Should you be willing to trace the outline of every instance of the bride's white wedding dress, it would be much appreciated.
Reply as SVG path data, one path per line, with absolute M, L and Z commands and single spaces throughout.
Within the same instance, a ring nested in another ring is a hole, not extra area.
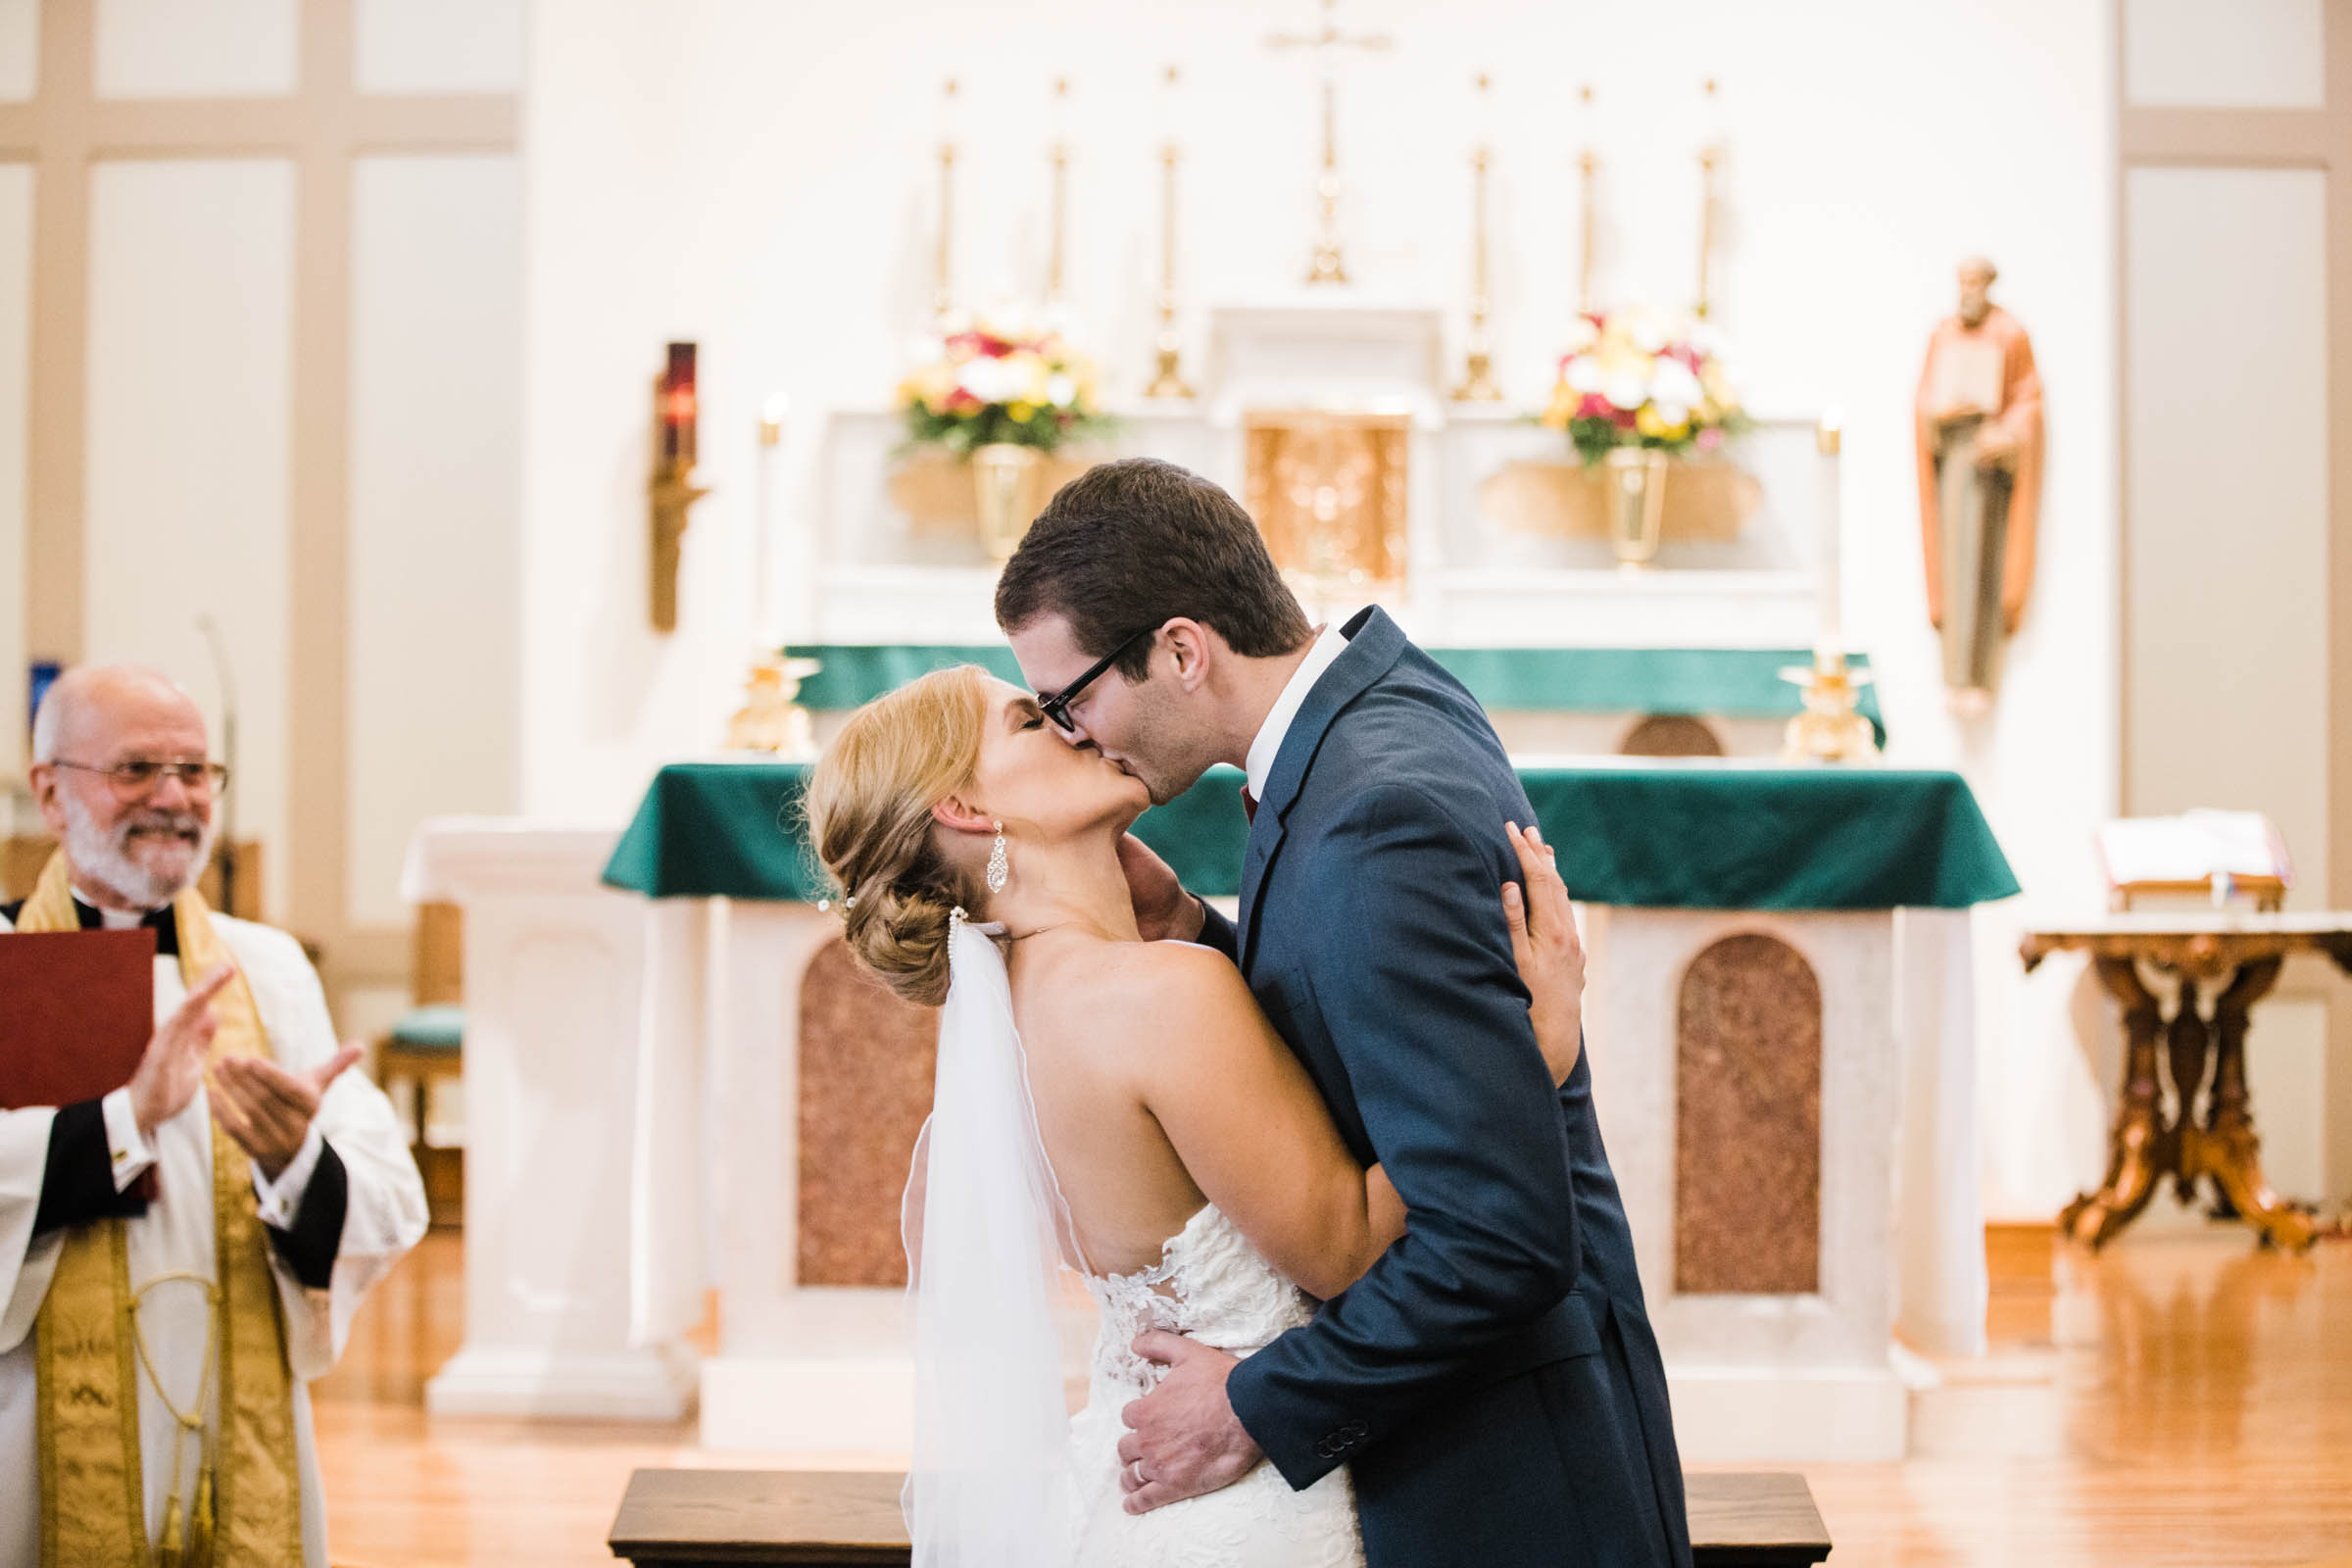
M 1074 1568 L 1360 1568 L 1364 1561 L 1347 1469 L 1343 1466 L 1302 1492 L 1296 1492 L 1264 1461 L 1229 1488 L 1136 1516 L 1124 1512 L 1117 1445 L 1123 1435 L 1122 1408 L 1153 1388 L 1161 1369 L 1132 1353 L 1132 1341 L 1147 1328 L 1165 1328 L 1234 1354 L 1247 1355 L 1312 1318 L 1312 1299 L 1277 1272 L 1214 1204 L 1203 1206 L 1164 1247 L 1160 1264 L 1132 1274 L 1087 1277 L 1100 1313 L 1087 1403 L 1072 1420 L 1067 1453 Z
M 1214 1205 L 1204 1205 L 1163 1248 L 1158 1265 L 1127 1275 L 1086 1276 L 1100 1309 L 1088 1402 L 1076 1417 L 1066 1415 L 1055 1323 L 1061 1260 L 1085 1255 L 1036 1125 L 1004 958 L 990 931 L 958 916 L 951 927 L 952 982 L 942 1012 L 933 1113 L 919 1141 L 907 1191 L 906 1233 L 914 1307 L 915 1439 L 904 1499 L 916 1568 L 1361 1568 L 1364 1560 L 1346 1469 L 1297 1493 L 1264 1462 L 1225 1490 L 1131 1517 L 1118 1481 L 1123 1407 L 1154 1386 L 1159 1370 L 1132 1353 L 1132 1342 L 1147 1327 L 1166 1328 L 1243 1356 L 1312 1317 L 1313 1301 L 1274 1269 Z

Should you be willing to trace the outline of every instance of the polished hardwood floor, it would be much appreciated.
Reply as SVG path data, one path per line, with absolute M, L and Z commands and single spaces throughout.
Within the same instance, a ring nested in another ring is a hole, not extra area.
M 2098 1257 L 2061 1250 L 2048 1312 L 1995 1312 L 2000 1341 L 1984 1361 L 1933 1364 L 1938 1383 L 1914 1396 L 1914 1457 L 1895 1465 L 1802 1465 L 1837 1545 L 1831 1563 L 1894 1568 L 2289 1565 L 2352 1568 L 2352 1244 L 2327 1243 L 2303 1258 L 2256 1250 L 2240 1228 L 2187 1236 L 2129 1235 Z M 353 1568 L 404 1565 L 584 1565 L 612 1561 L 603 1544 L 630 1472 L 643 1465 L 882 1468 L 898 1457 L 710 1453 L 695 1447 L 692 1425 L 544 1424 L 427 1418 L 421 1383 L 456 1347 L 461 1326 L 462 1239 L 436 1232 L 366 1307 L 343 1366 L 313 1388 L 335 1563 Z

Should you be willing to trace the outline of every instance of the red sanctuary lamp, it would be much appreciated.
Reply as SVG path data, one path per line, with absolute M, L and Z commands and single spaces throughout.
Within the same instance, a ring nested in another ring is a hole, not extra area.
M 709 492 L 693 483 L 698 422 L 697 345 L 689 341 L 667 344 L 665 366 L 655 384 L 657 457 L 649 486 L 652 527 L 651 618 L 656 631 L 672 632 L 677 624 L 677 591 L 682 542 L 691 504 Z

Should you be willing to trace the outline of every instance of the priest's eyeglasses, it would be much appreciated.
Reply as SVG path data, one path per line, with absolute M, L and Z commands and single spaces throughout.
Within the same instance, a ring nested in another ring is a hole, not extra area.
M 1064 734 L 1075 734 L 1075 727 L 1069 715 L 1069 706 L 1093 683 L 1138 643 L 1155 634 L 1159 627 L 1155 625 L 1135 632 L 1059 691 L 1052 695 L 1038 694 L 1037 705 L 1043 715 Z
M 226 788 L 230 772 L 225 765 L 215 761 L 133 760 L 106 767 L 60 760 L 52 765 L 107 776 L 118 794 L 128 799 L 154 792 L 168 775 L 178 782 L 191 794 L 216 794 Z

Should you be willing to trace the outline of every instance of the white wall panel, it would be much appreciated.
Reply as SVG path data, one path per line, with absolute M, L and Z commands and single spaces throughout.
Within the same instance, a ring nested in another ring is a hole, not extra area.
M 299 0 L 97 0 L 95 19 L 95 90 L 99 97 L 270 96 L 292 93 L 297 81 Z
M 234 666 L 242 734 L 232 804 L 239 833 L 267 841 L 267 907 L 283 915 L 288 784 L 288 631 L 290 329 L 295 184 L 293 165 L 281 160 L 99 163 L 91 182 L 86 475 L 86 657 L 150 662 L 177 678 L 205 708 L 220 747 L 220 695 L 195 619 L 206 612 L 221 625 Z
M 437 813 L 515 809 L 518 683 L 515 634 L 520 360 L 520 185 L 513 157 L 368 158 L 355 166 L 350 506 L 349 817 L 348 912 L 355 923 L 404 924 L 409 915 L 396 891 L 402 856 L 416 821 Z
M 524 0 L 355 0 L 356 83 L 363 93 L 506 92 L 519 90 L 523 82 Z
M 0 102 L 23 102 L 33 98 L 36 87 L 38 49 L 39 0 L 0 0 Z
M 2199 806 L 2264 810 L 2279 824 L 2298 868 L 2295 906 L 2324 907 L 2328 883 L 2328 428 L 2325 175 L 2314 170 L 2133 169 L 2127 177 L 2127 416 L 2128 802 L 2133 813 L 2169 812 Z
M 2324 105 L 2322 0 L 2125 0 L 2124 23 L 2125 99 L 2137 107 L 2157 106 L 2313 109 Z
M 0 164 L 0 773 L 20 770 L 25 759 L 28 650 L 25 643 L 24 576 L 26 543 L 28 403 L 33 175 L 31 166 Z

